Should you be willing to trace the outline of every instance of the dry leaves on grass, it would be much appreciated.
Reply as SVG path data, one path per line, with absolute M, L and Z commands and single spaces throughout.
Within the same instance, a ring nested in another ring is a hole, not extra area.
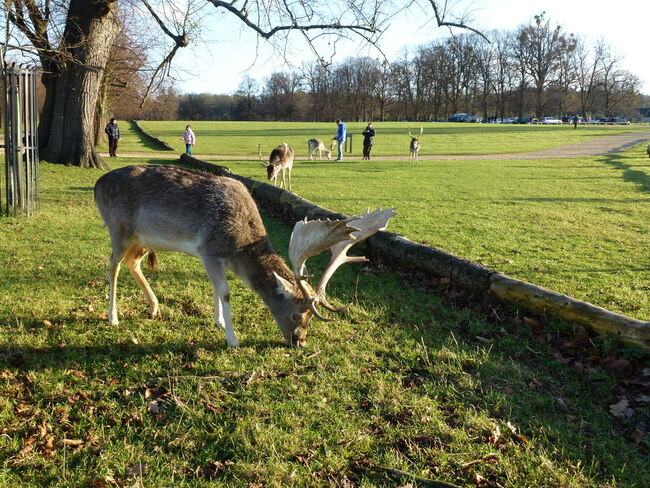
M 613 415 L 618 418 L 629 418 L 633 417 L 635 413 L 634 409 L 630 408 L 629 401 L 628 399 L 624 397 L 617 402 L 609 406 L 609 409 L 612 414 Z

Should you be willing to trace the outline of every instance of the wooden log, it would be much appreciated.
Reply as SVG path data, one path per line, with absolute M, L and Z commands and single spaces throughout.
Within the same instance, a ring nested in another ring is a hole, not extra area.
M 486 295 L 491 285 L 491 276 L 496 272 L 487 268 L 432 247 L 416 243 L 402 236 L 389 232 L 384 231 L 377 234 L 368 239 L 368 246 L 393 263 L 404 268 L 418 269 L 439 278 L 446 278 L 454 285 L 466 291 L 471 297 L 482 297 Z
M 135 126 L 136 130 L 146 138 L 147 138 L 153 142 L 163 150 L 172 151 L 176 150 L 166 142 L 160 139 L 149 134 L 140 126 L 136 120 L 131 120 Z
M 594 305 L 544 288 L 524 281 L 514 279 L 500 273 L 494 273 L 491 278 L 490 293 L 507 303 L 516 304 L 529 311 L 543 316 L 558 317 L 564 320 L 583 325 L 599 335 L 607 335 L 619 340 L 622 344 L 650 352 L 650 323 L 615 313 Z

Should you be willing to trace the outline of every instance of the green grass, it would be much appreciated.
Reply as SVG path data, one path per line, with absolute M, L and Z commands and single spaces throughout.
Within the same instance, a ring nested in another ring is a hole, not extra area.
M 373 149 L 374 156 L 407 156 L 409 143 L 408 128 L 417 133 L 421 124 L 425 128 L 421 139 L 421 155 L 518 153 L 546 149 L 605 135 L 647 130 L 647 126 L 590 126 L 586 129 L 575 130 L 571 125 L 559 126 L 485 124 L 377 122 L 374 126 L 377 132 L 376 143 Z M 307 139 L 318 138 L 327 142 L 336 134 L 337 126 L 333 123 L 297 123 L 221 122 L 190 122 L 197 138 L 194 154 L 215 155 L 237 155 L 258 157 L 258 144 L 262 144 L 264 157 L 274 147 L 284 141 L 290 144 L 301 159 L 307 156 Z M 188 122 L 181 121 L 169 122 L 140 121 L 143 129 L 170 144 L 180 152 L 184 152 L 185 147 L 180 138 Z M 353 134 L 353 151 L 360 159 L 362 152 L 362 133 L 365 123 L 348 123 L 348 134 Z
M 236 279 L 231 279 L 233 314 L 241 348 L 227 349 L 222 333 L 212 325 L 211 288 L 198 260 L 174 253 L 161 254 L 159 273 L 145 272 L 161 302 L 163 319 L 147 319 L 144 298 L 126 271 L 119 281 L 120 326 L 110 328 L 106 322 L 109 240 L 92 201 L 92 186 L 102 172 L 41 164 L 42 212 L 32 219 L 0 218 L 0 260 L 3 264 L 0 297 L 0 487 L 129 487 L 133 486 L 226 487 L 344 486 L 389 487 L 408 485 L 408 478 L 396 482 L 385 468 L 468 487 L 481 486 L 591 488 L 638 488 L 650 486 L 646 447 L 618 434 L 621 425 L 608 416 L 608 406 L 618 400 L 612 388 L 616 379 L 597 369 L 580 375 L 570 366 L 557 363 L 518 322 L 493 323 L 469 311 L 455 308 L 437 296 L 384 269 L 349 265 L 340 270 L 328 290 L 335 303 L 354 302 L 351 310 L 332 323 L 313 322 L 306 349 L 292 351 L 281 346 L 281 335 L 261 301 Z M 264 219 L 275 247 L 285 253 L 290 230 L 269 217 Z M 339 165 L 348 172 L 348 186 L 380 169 Z M 302 190 L 308 179 L 307 169 L 333 171 L 315 163 L 297 168 L 295 185 Z M 328 198 L 344 209 L 351 204 L 335 190 Z M 382 202 L 380 196 L 355 200 L 355 207 Z M 402 209 L 395 226 L 405 225 L 412 217 Z M 558 396 L 572 411 L 571 416 L 556 409 Z M 321 257 L 309 270 L 317 273 L 325 262 Z M 150 401 L 162 408 L 157 414 L 147 411 Z M 114 166 L 135 162 L 118 157 Z M 511 433 L 508 423 L 516 427 L 523 438 Z M 451 209 L 449 220 L 464 218 Z

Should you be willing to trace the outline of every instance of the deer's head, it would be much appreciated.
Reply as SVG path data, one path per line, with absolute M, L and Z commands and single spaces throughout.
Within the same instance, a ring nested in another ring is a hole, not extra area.
M 365 257 L 347 255 L 347 251 L 355 244 L 384 229 L 389 219 L 396 214 L 393 209 L 378 210 L 338 221 L 320 220 L 309 221 L 306 219 L 295 224 L 289 244 L 289 257 L 292 265 L 293 279 L 286 279 L 275 273 L 279 294 L 284 295 L 292 305 L 282 309 L 283 318 L 275 317 L 289 346 L 304 346 L 307 328 L 312 316 L 324 321 L 333 321 L 319 313 L 318 306 L 333 312 L 341 312 L 349 307 L 334 308 L 326 299 L 326 288 L 328 282 L 338 268 L 345 263 L 366 261 Z M 319 280 L 315 290 L 309 285 L 306 260 L 328 249 L 331 253 L 330 262 Z
M 411 138 L 411 148 L 415 147 L 419 147 L 419 139 L 421 136 L 423 132 L 423 128 L 421 125 L 421 128 L 420 132 L 417 136 L 413 136 L 411 133 L 410 128 L 408 130 L 409 137 Z

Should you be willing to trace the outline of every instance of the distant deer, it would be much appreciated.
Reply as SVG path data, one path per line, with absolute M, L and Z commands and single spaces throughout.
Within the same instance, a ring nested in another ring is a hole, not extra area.
M 420 145 L 419 139 L 424 131 L 422 125 L 420 133 L 417 137 L 412 136 L 410 129 L 408 129 L 409 137 L 411 138 L 410 147 L 409 161 L 412 162 L 418 163 L 419 159 L 419 155 Z
M 333 311 L 345 310 L 331 306 L 325 297 L 327 283 L 338 267 L 347 262 L 366 261 L 363 257 L 347 256 L 347 251 L 354 245 L 386 227 L 388 220 L 396 213 L 391 209 L 379 210 L 337 221 L 300 221 L 295 225 L 289 244 L 289 256 L 293 266 L 292 271 L 273 250 L 255 203 L 244 185 L 233 179 L 187 170 L 172 166 L 142 166 L 125 167 L 111 171 L 99 178 L 94 189 L 95 200 L 100 214 L 109 231 L 112 249 L 109 277 L 110 293 L 108 319 L 110 325 L 118 325 L 116 298 L 117 279 L 122 260 L 144 293 L 152 318 L 160 315 L 159 303 L 139 267 L 144 256 L 155 251 L 176 251 L 200 258 L 214 289 L 215 324 L 224 330 L 227 344 L 234 347 L 238 345 L 232 322 L 226 270 L 231 270 L 265 302 L 289 346 L 305 345 L 307 326 L 313 316 L 330 322 L 316 310 L 319 305 Z M 330 262 L 314 291 L 307 282 L 306 260 L 330 248 Z
M 273 185 L 277 185 L 277 178 L 278 174 L 281 174 L 281 180 L 280 187 L 285 188 L 291 191 L 291 173 L 294 160 L 294 153 L 292 149 L 287 143 L 283 142 L 281 145 L 272 150 L 269 159 L 269 163 L 264 163 L 263 165 L 267 170 L 268 180 L 273 181 Z M 261 151 L 261 145 L 258 145 L 258 148 L 260 160 L 262 160 Z M 285 172 L 287 172 L 288 186 L 286 186 L 285 179 Z
M 331 156 L 334 146 L 336 142 L 333 140 L 329 149 L 325 146 L 322 140 L 314 139 L 309 139 L 308 144 L 309 160 L 312 161 L 313 159 L 313 152 L 318 151 L 319 160 L 322 160 L 322 152 L 324 151 L 328 160 L 331 160 Z

